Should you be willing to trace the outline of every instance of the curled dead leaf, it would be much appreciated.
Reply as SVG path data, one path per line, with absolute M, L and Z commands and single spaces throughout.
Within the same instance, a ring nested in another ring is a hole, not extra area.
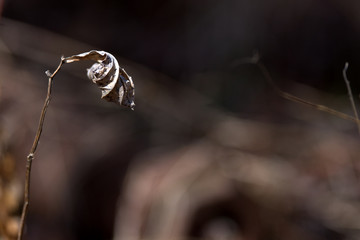
M 96 61 L 87 71 L 88 78 L 98 85 L 102 92 L 102 98 L 110 102 L 114 102 L 123 106 L 130 107 L 133 111 L 135 106 L 134 100 L 135 96 L 135 87 L 133 82 L 131 76 L 127 74 L 125 70 L 119 66 L 118 62 L 114 56 L 108 52 L 102 51 L 91 50 L 91 51 L 68 57 L 62 59 L 64 63 L 71 63 L 77 61 L 87 60 L 91 60 Z

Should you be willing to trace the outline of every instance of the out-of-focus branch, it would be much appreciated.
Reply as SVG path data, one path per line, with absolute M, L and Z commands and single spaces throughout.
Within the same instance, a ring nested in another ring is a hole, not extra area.
M 245 58 L 233 65 L 248 64 L 254 64 L 259 68 L 268 84 L 274 89 L 277 94 L 286 99 L 309 106 L 318 110 L 334 115 L 343 119 L 355 122 L 359 128 L 359 134 L 360 132 L 360 121 L 357 115 L 355 106 L 351 96 L 350 100 L 352 101 L 353 108 L 355 113 L 355 117 L 351 116 L 347 114 L 328 107 L 323 105 L 318 104 L 308 101 L 286 92 L 280 89 L 274 82 L 271 76 L 269 71 L 261 61 L 259 56 L 256 52 L 253 57 L 249 58 Z M 346 76 L 347 65 L 345 66 L 344 71 L 344 80 Z M 349 96 L 351 93 L 351 89 L 350 91 L 348 86 Z
M 357 110 L 353 96 L 352 91 L 350 86 L 350 82 L 347 77 L 347 70 L 349 65 L 348 62 L 346 62 L 343 71 L 343 76 L 347 89 L 350 101 L 354 114 L 356 121 L 357 119 L 357 125 L 359 134 L 360 136 L 360 127 L 358 114 Z

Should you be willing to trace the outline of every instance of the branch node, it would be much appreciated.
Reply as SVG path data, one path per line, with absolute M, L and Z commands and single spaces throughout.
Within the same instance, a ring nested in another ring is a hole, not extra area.
M 51 74 L 50 70 L 48 70 L 44 73 L 49 77 L 51 77 L 52 74 Z
M 34 158 L 34 153 L 30 153 L 27 157 L 28 160 L 33 160 Z

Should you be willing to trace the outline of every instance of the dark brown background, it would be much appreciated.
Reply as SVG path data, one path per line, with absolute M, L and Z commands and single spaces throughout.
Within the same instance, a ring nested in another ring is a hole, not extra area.
M 23 178 L 24 160 L 31 142 L 46 88 L 45 70 L 55 68 L 61 54 L 70 55 L 96 48 L 109 51 L 118 57 L 120 63 L 134 79 L 137 91 L 135 112 L 128 111 L 100 100 L 98 89 L 84 80 L 86 64 L 65 66 L 55 83 L 53 100 L 51 104 L 33 172 L 32 202 L 29 214 L 26 239 L 110 239 L 113 235 L 126 237 L 127 216 L 138 216 L 139 209 L 163 204 L 161 200 L 142 198 L 137 189 L 153 189 L 170 198 L 165 190 L 156 190 L 163 184 L 181 188 L 186 183 L 188 171 L 207 177 L 196 184 L 210 192 L 190 192 L 195 199 L 219 189 L 209 187 L 220 178 L 220 188 L 230 189 L 226 198 L 211 195 L 206 204 L 195 202 L 193 211 L 185 220 L 186 230 L 173 237 L 206 238 L 206 230 L 218 232 L 222 238 L 227 236 L 214 222 L 225 219 L 225 230 L 231 230 L 231 239 L 351 239 L 359 234 L 357 220 L 349 221 L 358 212 L 359 182 L 355 175 L 359 172 L 357 131 L 354 124 L 281 99 L 265 82 L 259 69 L 251 65 L 236 65 L 257 50 L 279 87 L 300 97 L 351 113 L 342 76 L 345 61 L 351 62 L 348 74 L 355 95 L 360 92 L 359 48 L 360 32 L 360 4 L 356 1 L 329 0 L 325 1 L 246 0 L 152 1 L 81 0 L 77 1 L 10 0 L 2 2 L 0 36 L 5 47 L 1 52 L 1 126 L 6 144 L 16 160 L 19 180 Z M 246 186 L 230 177 L 221 178 L 218 174 L 219 165 L 213 164 L 219 153 L 227 170 L 234 166 L 226 160 L 235 159 L 244 173 L 253 168 L 255 173 L 242 180 L 250 184 Z M 147 214 L 139 213 L 142 218 L 138 222 L 142 238 L 162 239 Z M 185 162 L 185 166 L 168 177 L 167 166 L 174 161 Z M 214 178 L 196 168 L 204 159 L 209 159 L 209 165 L 204 164 Z M 178 158 L 178 152 L 189 152 L 188 158 Z M 167 216 L 167 211 L 159 211 L 156 216 Z M 126 198 L 137 207 L 126 205 Z M 273 183 L 282 187 L 273 191 Z M 331 221 L 334 216 L 343 221 Z M 271 182 L 280 175 L 280 181 Z M 263 180 L 267 183 L 258 189 Z M 115 221 L 125 214 L 125 219 Z
M 297 1 L 289 2 L 281 0 L 267 1 L 258 0 L 252 1 L 173 1 L 117 1 L 113 0 L 99 1 L 71 0 L 53 1 L 32 0 L 24 2 L 13 0 L 4 3 L 3 16 L 19 20 L 83 41 L 153 68 L 185 83 L 190 83 L 189 75 L 203 71 L 227 69 L 234 61 L 250 55 L 254 50 L 258 50 L 269 68 L 287 78 L 307 83 L 320 88 L 335 89 L 341 77 L 341 70 L 346 60 L 354 65 L 351 75 L 357 74 L 359 31 L 358 3 L 354 1 L 343 2 L 338 0 L 322 1 Z M 355 77 L 352 85 L 358 85 Z

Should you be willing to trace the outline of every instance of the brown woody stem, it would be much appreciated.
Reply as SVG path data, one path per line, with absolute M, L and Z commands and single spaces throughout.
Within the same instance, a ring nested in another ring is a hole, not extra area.
M 24 189 L 24 200 L 22 212 L 20 221 L 20 225 L 17 240 L 21 240 L 23 236 L 25 222 L 28 210 L 29 203 L 30 197 L 30 189 L 31 171 L 32 163 L 41 135 L 45 118 L 46 113 L 51 99 L 52 81 L 55 76 L 58 72 L 64 62 L 64 57 L 61 57 L 61 60 L 56 70 L 51 75 L 48 70 L 46 73 L 48 77 L 48 85 L 47 94 L 41 113 L 37 131 L 35 136 L 31 150 L 27 157 L 26 168 L 25 184 Z

